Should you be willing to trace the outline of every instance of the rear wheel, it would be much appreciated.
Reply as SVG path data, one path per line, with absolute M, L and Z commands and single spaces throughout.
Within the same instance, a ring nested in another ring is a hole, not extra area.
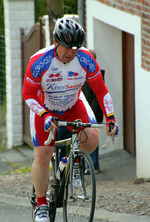
M 30 199 L 32 206 L 32 221 L 34 222 L 35 221 L 34 218 L 34 212 L 37 205 L 36 196 L 35 189 L 33 185 L 31 199 Z
M 64 197 L 63 209 L 64 217 L 64 221 L 67 222 L 75 222 L 79 221 L 86 222 L 92 222 L 94 217 L 95 206 L 96 196 L 96 188 L 95 175 L 94 171 L 93 164 L 90 157 L 87 153 L 83 151 L 79 151 L 77 154 L 77 158 L 75 159 L 79 159 L 79 166 L 77 170 L 76 166 L 75 162 L 73 167 L 75 172 L 76 169 L 76 173 L 80 173 L 77 175 L 81 175 L 75 178 L 74 171 L 73 173 L 72 182 L 68 180 L 68 181 L 65 188 Z M 88 165 L 90 171 L 90 175 L 85 175 L 85 166 Z M 70 177 L 72 173 L 73 172 L 70 172 Z
M 49 209 L 50 221 L 53 222 L 55 221 L 56 213 L 56 188 L 55 190 L 56 184 L 56 179 L 55 174 L 56 176 L 55 167 L 55 159 L 56 158 L 52 157 L 51 162 L 50 170 L 49 173 L 50 171 L 49 179 L 50 177 L 49 181 L 50 181 L 49 187 L 47 193 L 47 200 L 49 205 Z

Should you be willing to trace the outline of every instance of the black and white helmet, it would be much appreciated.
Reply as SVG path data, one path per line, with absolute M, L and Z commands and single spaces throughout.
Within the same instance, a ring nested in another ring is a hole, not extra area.
M 54 32 L 53 31 L 54 38 L 58 44 L 60 44 L 67 48 L 69 48 L 76 49 L 81 47 L 84 46 L 85 40 L 85 33 L 83 29 L 80 24 L 75 21 L 68 18 L 64 18 L 64 17 L 62 18 L 57 20 L 55 25 Z

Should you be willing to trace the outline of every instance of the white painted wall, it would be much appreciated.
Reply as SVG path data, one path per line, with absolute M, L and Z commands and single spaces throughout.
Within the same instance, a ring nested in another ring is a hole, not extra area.
M 45 29 L 45 46 L 47 47 L 51 45 L 50 42 L 50 38 L 49 25 L 49 16 L 48 15 L 44 15 L 43 18 L 45 21 L 45 27 L 44 25 Z
M 135 66 L 135 118 L 136 140 L 136 153 L 137 177 L 150 177 L 150 151 L 149 132 L 149 128 L 150 116 L 148 112 L 150 108 L 149 98 L 150 92 L 150 73 L 146 71 L 141 68 L 141 18 L 105 5 L 97 1 L 93 0 L 87 0 L 87 42 L 88 48 L 93 48 L 97 51 L 98 55 L 98 61 L 100 65 L 103 69 L 102 64 L 106 70 L 106 84 L 110 91 L 113 101 L 115 107 L 115 111 L 118 123 L 120 127 L 120 132 L 119 137 L 116 143 L 116 148 L 122 148 L 123 135 L 122 120 L 122 101 L 121 97 L 122 89 L 122 82 L 121 78 L 122 74 L 120 69 L 121 65 L 121 58 L 118 57 L 121 52 L 121 31 L 124 31 L 134 35 L 135 45 L 134 44 L 135 50 L 135 62 L 134 60 Z M 116 90 L 112 87 L 112 83 L 115 84 Z M 114 51 L 115 55 L 116 56 L 112 57 Z M 107 59 L 107 58 L 109 58 L 109 63 Z M 114 46 L 110 44 L 114 44 Z M 117 80 L 119 77 L 119 81 Z
M 5 27 L 5 34 L 6 56 L 6 86 L 7 108 L 7 115 L 6 119 L 7 129 L 7 147 L 10 149 L 23 143 L 22 138 L 22 133 L 23 135 L 22 128 L 23 130 L 22 121 L 22 81 L 21 46 L 21 38 L 20 29 L 23 28 L 26 36 L 34 24 L 35 24 L 34 19 L 34 0 L 4 0 Z M 48 14 L 42 17 L 45 21 L 46 41 L 46 46 L 50 46 L 49 29 L 49 21 Z
M 5 35 L 6 57 L 6 86 L 7 108 L 6 122 L 7 124 L 7 146 L 9 149 L 15 146 L 22 144 L 22 80 L 21 59 L 21 49 L 20 32 L 20 28 L 24 28 L 26 35 L 34 23 L 34 0 L 19 0 L 21 1 L 13 0 L 4 0 L 5 27 Z
M 116 143 L 114 146 L 111 142 L 110 148 L 104 151 L 100 148 L 100 154 L 112 151 L 116 149 L 123 149 L 123 145 L 122 124 L 123 120 L 122 113 L 123 115 L 122 107 L 123 109 L 122 100 L 122 47 L 122 42 L 121 31 L 94 18 L 93 22 L 94 34 L 94 47 L 95 51 L 96 51 L 98 64 L 100 65 L 100 68 L 105 70 L 105 82 L 109 90 L 110 94 L 112 98 L 115 109 L 115 114 L 117 123 L 119 123 L 119 128 L 121 129 L 119 132 L 119 138 L 115 139 Z M 105 143 L 106 133 L 107 132 L 102 131 L 100 135 L 100 145 L 104 143 Z M 111 42 L 110 40 L 111 37 Z

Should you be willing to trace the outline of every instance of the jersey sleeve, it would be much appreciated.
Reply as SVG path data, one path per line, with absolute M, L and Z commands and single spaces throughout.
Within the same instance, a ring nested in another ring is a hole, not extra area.
M 22 93 L 23 97 L 24 100 L 31 110 L 37 114 L 37 115 L 41 116 L 47 111 L 42 104 L 42 96 L 41 81 L 41 77 L 39 76 L 36 78 L 34 78 L 31 71 L 32 61 L 33 60 L 31 60 L 28 65 L 25 76 L 24 81 Z

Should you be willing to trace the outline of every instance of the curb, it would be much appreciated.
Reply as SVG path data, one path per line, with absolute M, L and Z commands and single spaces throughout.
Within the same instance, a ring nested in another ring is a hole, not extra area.
M 95 210 L 95 215 L 94 219 L 98 219 L 99 221 L 99 219 L 103 221 L 107 221 L 107 219 L 111 222 L 150 222 L 150 217 L 143 216 L 139 216 L 131 214 L 118 213 L 110 212 L 102 210 Z
M 95 214 L 94 219 L 96 220 L 100 220 L 105 221 L 110 220 L 110 222 L 150 222 L 150 217 L 143 216 L 139 216 L 131 214 L 118 213 L 110 212 L 99 209 L 100 210 L 95 209 Z M 8 204 L 18 206 L 27 207 L 31 207 L 31 203 L 30 203 L 28 198 L 26 197 L 18 197 L 10 195 L 4 194 L 0 194 L 0 202 L 6 204 Z M 59 208 L 58 211 L 59 213 Z

